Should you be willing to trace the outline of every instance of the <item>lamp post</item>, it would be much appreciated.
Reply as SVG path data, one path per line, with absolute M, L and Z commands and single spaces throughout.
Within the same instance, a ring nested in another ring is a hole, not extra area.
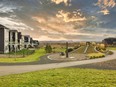
M 66 58 L 70 57 L 69 56 L 68 51 L 68 42 L 66 42 Z

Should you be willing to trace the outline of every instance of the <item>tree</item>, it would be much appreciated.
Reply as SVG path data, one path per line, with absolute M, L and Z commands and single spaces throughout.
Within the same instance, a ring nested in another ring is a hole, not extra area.
M 52 48 L 51 45 L 47 44 L 45 48 L 46 53 L 51 53 L 52 52 Z

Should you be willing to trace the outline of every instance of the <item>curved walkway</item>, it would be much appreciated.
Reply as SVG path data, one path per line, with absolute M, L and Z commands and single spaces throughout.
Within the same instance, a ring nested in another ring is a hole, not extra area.
M 18 66 L 20 65 L 8 66 L 0 66 L 0 76 L 8 75 L 11 74 L 15 74 L 29 72 L 33 71 L 44 70 L 58 68 L 68 67 L 82 65 L 94 63 L 102 62 L 110 60 L 116 59 L 116 51 L 112 51 L 115 53 L 113 55 L 107 56 L 104 58 L 95 59 L 89 60 L 78 61 L 72 62 L 57 63 L 48 64 L 38 65 L 22 65 Z

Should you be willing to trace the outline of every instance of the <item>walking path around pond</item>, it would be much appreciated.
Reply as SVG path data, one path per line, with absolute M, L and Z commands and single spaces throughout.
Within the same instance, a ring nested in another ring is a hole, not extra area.
M 97 63 L 111 60 L 116 59 L 116 51 L 112 51 L 115 53 L 112 55 L 110 55 L 103 58 L 95 59 L 87 60 L 79 61 L 71 62 L 57 63 L 46 64 L 38 65 L 22 65 L 18 66 L 20 65 L 8 66 L 0 66 L 0 76 L 2 76 L 12 74 L 16 74 L 29 72 L 33 71 L 46 70 L 50 69 L 59 68 L 67 67 L 76 66 L 88 64 Z

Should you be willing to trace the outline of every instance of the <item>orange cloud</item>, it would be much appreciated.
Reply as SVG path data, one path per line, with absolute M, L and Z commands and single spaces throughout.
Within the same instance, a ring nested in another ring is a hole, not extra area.
M 106 15 L 110 14 L 110 12 L 109 8 L 112 8 L 116 6 L 116 1 L 114 0 L 98 0 L 98 1 L 95 5 L 100 7 L 101 9 L 102 10 L 98 13 L 104 13 L 102 14 Z
M 59 19 L 55 17 L 46 17 L 48 18 L 41 16 L 37 16 L 32 18 L 36 21 L 37 21 L 38 25 L 38 27 L 39 27 L 43 30 L 45 30 L 50 33 L 55 33 L 53 34 L 57 33 L 55 34 L 63 33 L 64 34 L 68 32 L 74 32 L 74 28 L 73 30 L 74 25 L 67 23 L 66 23 L 60 19 Z
M 98 12 L 99 13 L 104 13 L 102 14 L 106 15 L 110 14 L 110 11 L 108 9 L 104 9 Z
M 75 10 L 73 13 L 69 12 L 66 12 L 62 10 L 57 12 L 59 13 L 55 15 L 59 18 L 63 18 L 63 21 L 66 22 L 81 22 L 86 20 L 86 18 L 82 16 L 83 15 L 79 12 L 75 12 Z
M 50 0 L 56 4 L 64 3 L 66 6 L 69 6 L 71 1 L 72 0 Z

